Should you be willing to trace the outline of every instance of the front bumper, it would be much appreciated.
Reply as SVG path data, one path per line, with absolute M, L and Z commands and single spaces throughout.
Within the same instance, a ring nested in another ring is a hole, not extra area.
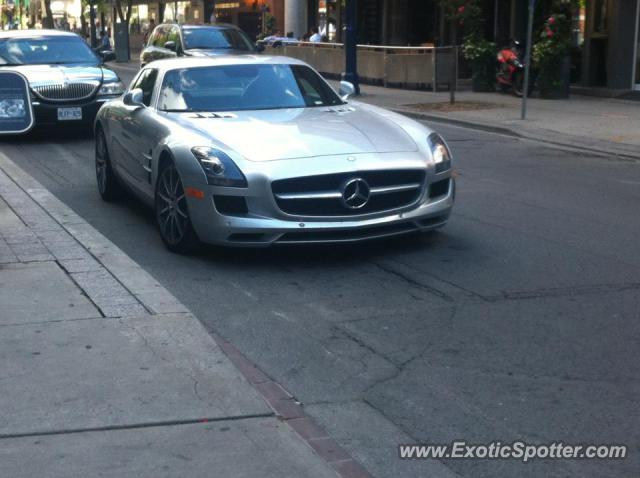
M 32 99 L 32 103 L 34 114 L 34 124 L 36 128 L 40 126 L 64 126 L 71 127 L 79 125 L 92 125 L 98 112 L 102 105 L 114 97 L 94 98 L 92 99 L 73 102 L 47 102 L 37 99 Z M 58 119 L 58 108 L 76 108 L 78 107 L 82 109 L 82 118 L 79 120 L 64 120 L 62 121 Z
M 281 177 L 277 167 L 267 166 L 268 177 L 261 173 L 247 175 L 249 189 L 226 188 L 185 183 L 185 185 L 205 190 L 205 197 L 201 199 L 188 198 L 189 211 L 194 228 L 200 240 L 206 243 L 242 247 L 256 247 L 283 244 L 351 243 L 400 235 L 415 232 L 430 230 L 444 226 L 448 220 L 455 200 L 455 181 L 450 170 L 435 174 L 432 167 L 428 168 L 425 182 L 419 200 L 405 207 L 360 216 L 342 217 L 311 217 L 288 215 L 278 208 L 271 189 L 271 182 Z M 248 212 L 222 213 L 218 210 L 214 196 L 222 195 L 243 196 L 248 204 Z M 435 184 L 447 186 L 434 197 L 431 193 Z M 398 169 L 383 163 L 374 166 L 375 170 Z M 335 172 L 325 164 L 317 173 Z M 417 163 L 407 162 L 404 167 L 415 167 Z M 330 159 L 322 159 L 331 165 Z

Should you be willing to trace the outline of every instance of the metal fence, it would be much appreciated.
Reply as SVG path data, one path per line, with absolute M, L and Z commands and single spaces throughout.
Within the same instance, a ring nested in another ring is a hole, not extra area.
M 455 63 L 453 59 L 457 57 L 457 49 L 452 47 L 395 47 L 375 45 L 358 45 L 358 73 L 362 82 L 389 87 L 399 87 L 419 89 L 430 89 L 436 91 L 441 88 L 449 89 L 452 83 Z M 344 71 L 345 62 L 343 43 L 320 43 L 298 42 L 267 47 L 267 54 L 288 56 L 302 60 L 310 64 L 325 76 L 336 78 Z

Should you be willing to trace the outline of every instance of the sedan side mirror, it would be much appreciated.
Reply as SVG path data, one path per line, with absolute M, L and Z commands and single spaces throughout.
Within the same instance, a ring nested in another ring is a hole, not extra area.
M 116 55 L 114 51 L 110 50 L 105 50 L 100 52 L 100 55 L 104 63 L 108 62 L 113 61 L 116 59 Z
M 178 51 L 177 50 L 176 42 L 174 41 L 168 41 L 164 43 L 164 48 L 174 52 Z
M 144 96 L 143 90 L 139 88 L 134 89 L 129 91 L 124 95 L 123 99 L 123 103 L 128 106 L 135 107 L 142 107 L 142 108 L 146 107 L 143 100 Z
M 340 83 L 339 94 L 341 97 L 343 101 L 347 101 L 347 99 L 351 96 L 355 94 L 355 87 L 352 83 L 345 81 L 341 81 Z

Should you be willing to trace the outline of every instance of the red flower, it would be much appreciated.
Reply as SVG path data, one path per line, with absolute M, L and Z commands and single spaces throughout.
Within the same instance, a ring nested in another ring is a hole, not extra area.
M 549 29 L 547 29 L 546 32 L 547 37 L 553 37 L 554 35 L 553 31 Z
M 457 11 L 458 11 L 459 14 L 463 14 L 465 10 L 465 6 L 463 5 L 459 7 Z
M 549 16 L 548 23 L 552 25 L 555 24 L 556 19 L 554 18 L 556 17 L 551 16 L 550 18 Z

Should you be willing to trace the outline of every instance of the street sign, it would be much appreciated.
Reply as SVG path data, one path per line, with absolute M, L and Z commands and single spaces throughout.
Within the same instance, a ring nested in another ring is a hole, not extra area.
M 29 87 L 27 79 L 20 73 L 13 71 L 0 71 L 0 134 L 18 134 L 27 132 L 33 127 L 34 121 L 34 117 L 30 97 Z

